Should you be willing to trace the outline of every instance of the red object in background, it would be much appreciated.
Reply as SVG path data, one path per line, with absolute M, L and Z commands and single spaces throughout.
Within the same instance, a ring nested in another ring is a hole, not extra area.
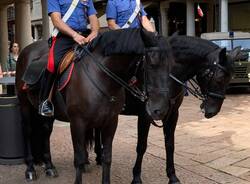
M 201 17 L 205 16 L 204 15 L 203 11 L 202 10 L 199 5 L 199 3 L 197 7 L 198 15 Z
M 0 78 L 4 77 L 3 76 L 1 66 L 0 67 Z

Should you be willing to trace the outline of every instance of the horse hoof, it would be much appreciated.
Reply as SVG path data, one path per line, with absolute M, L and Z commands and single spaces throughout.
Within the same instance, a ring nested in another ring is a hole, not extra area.
M 90 167 L 91 169 L 90 164 L 86 165 L 84 167 L 83 173 L 90 173 L 91 170 Z
M 49 168 L 51 169 L 46 169 L 45 172 L 46 176 L 49 177 L 54 177 L 52 178 L 58 177 L 58 173 L 56 169 L 54 168 Z
M 37 175 L 35 171 L 26 171 L 25 173 L 25 177 L 27 181 L 32 181 L 37 180 Z
M 98 165 L 102 165 L 102 159 L 98 157 L 96 157 L 96 164 Z
M 102 165 L 102 161 L 100 160 L 96 160 L 96 165 L 102 166 L 100 165 Z
M 182 184 L 179 182 L 169 182 L 169 184 Z
M 131 184 L 142 184 L 142 182 L 133 182 L 133 180 Z
M 141 179 L 137 180 L 133 179 L 134 180 L 130 183 L 133 184 L 142 184 L 142 183 Z
M 169 181 L 169 183 L 167 184 L 181 184 L 181 182 L 179 181 Z
M 175 174 L 172 174 L 169 178 L 169 183 L 167 184 L 181 184 L 180 180 L 179 180 Z
M 90 161 L 88 159 L 85 164 L 88 165 L 90 165 Z
M 90 170 L 90 164 L 85 164 L 84 166 L 83 173 L 90 173 L 91 168 Z

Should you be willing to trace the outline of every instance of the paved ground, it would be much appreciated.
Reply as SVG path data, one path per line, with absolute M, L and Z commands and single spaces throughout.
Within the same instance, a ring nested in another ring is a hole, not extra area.
M 180 111 L 180 118 L 176 132 L 176 151 L 175 155 L 176 171 L 183 184 L 250 184 L 250 94 L 244 94 L 242 95 L 229 95 L 224 104 L 221 113 L 217 116 L 209 120 L 205 119 L 199 109 L 199 102 L 192 97 L 186 97 Z M 127 184 L 131 182 L 132 175 L 131 172 L 135 158 L 136 132 L 136 117 L 120 116 L 119 123 L 119 127 L 114 142 L 112 170 L 112 183 L 117 184 Z M 37 167 L 39 180 L 33 183 L 40 184 L 71 184 L 74 180 L 73 155 L 69 129 L 68 125 L 61 122 L 57 122 L 54 129 L 52 137 L 52 154 L 54 162 L 59 172 L 60 176 L 55 179 L 49 179 L 44 176 L 42 167 Z M 162 130 L 152 126 L 150 133 L 149 144 L 148 150 L 145 156 L 143 168 L 143 178 L 144 184 L 167 184 L 168 181 L 165 174 L 165 157 Z M 0 184 L 21 184 L 26 183 L 24 179 L 24 164 L 17 166 L 0 166 Z M 87 184 L 99 184 L 101 172 L 100 167 L 96 166 L 94 162 L 94 154 L 90 154 L 91 160 L 90 172 L 84 175 Z

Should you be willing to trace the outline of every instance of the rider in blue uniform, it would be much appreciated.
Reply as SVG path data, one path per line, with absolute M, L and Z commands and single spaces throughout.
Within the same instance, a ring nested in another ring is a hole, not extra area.
M 106 14 L 108 25 L 110 29 L 118 29 L 122 28 L 122 26 L 126 24 L 130 17 L 133 13 L 136 7 L 136 0 L 108 0 L 107 6 L 106 9 Z M 141 3 L 140 6 L 140 11 L 139 13 L 130 25 L 129 27 L 132 28 L 138 28 L 143 27 L 147 30 L 153 32 L 155 31 L 152 25 L 148 19 L 146 15 L 147 15 Z
M 53 108 L 53 104 L 48 99 L 49 93 L 53 84 L 59 63 L 67 51 L 72 48 L 75 43 L 82 44 L 92 41 L 96 37 L 98 33 L 99 27 L 99 22 L 96 15 L 96 11 L 93 4 L 93 0 L 79 0 L 78 4 L 69 18 L 65 23 L 62 19 L 71 5 L 73 0 L 48 0 L 48 14 L 51 18 L 54 27 L 58 29 L 59 33 L 56 37 L 52 39 L 52 43 L 50 47 L 49 58 L 47 67 L 43 81 L 40 93 L 40 97 L 39 114 L 46 116 L 54 116 Z M 88 22 L 90 25 L 90 34 L 87 28 Z

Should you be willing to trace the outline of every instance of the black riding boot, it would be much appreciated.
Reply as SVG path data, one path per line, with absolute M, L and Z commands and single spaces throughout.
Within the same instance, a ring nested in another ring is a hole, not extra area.
M 55 77 L 54 77 L 55 75 L 47 70 L 45 70 L 44 76 L 42 80 L 42 83 L 39 96 L 39 112 L 38 112 L 40 115 L 49 117 L 54 116 L 54 108 L 53 104 L 49 99 L 48 101 L 49 94 L 51 90 Z

